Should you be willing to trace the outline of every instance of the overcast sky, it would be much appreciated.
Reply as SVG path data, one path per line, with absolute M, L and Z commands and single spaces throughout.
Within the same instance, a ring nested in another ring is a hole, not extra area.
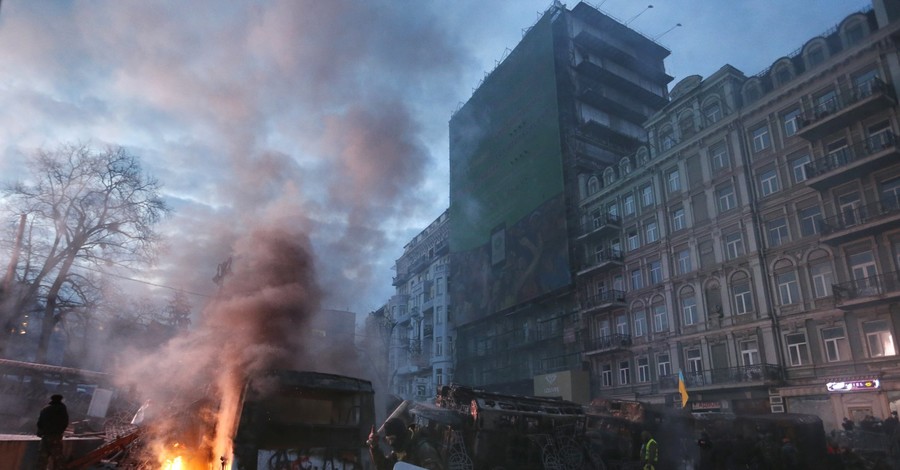
M 250 228 L 287 220 L 309 233 L 315 247 L 320 281 L 328 294 L 325 306 L 367 313 L 392 295 L 391 268 L 406 242 L 448 206 L 448 119 L 481 79 L 551 3 L 547 0 L 413 0 L 79 1 L 3 0 L 0 16 L 0 178 L 5 182 L 16 178 L 24 156 L 39 148 L 75 141 L 122 145 L 140 157 L 147 171 L 160 180 L 173 213 L 161 228 L 167 239 L 158 267 L 134 275 L 161 284 L 209 294 L 217 263 L 227 257 L 235 240 Z M 728 62 L 751 76 L 869 3 L 849 0 L 671 0 L 655 2 L 653 9 L 633 0 L 609 0 L 593 4 L 673 51 L 666 64 L 674 84 L 692 73 L 707 76 Z

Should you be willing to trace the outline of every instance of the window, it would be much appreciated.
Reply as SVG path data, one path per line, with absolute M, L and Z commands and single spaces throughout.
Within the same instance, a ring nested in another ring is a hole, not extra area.
M 683 207 L 677 207 L 671 211 L 672 229 L 673 233 L 675 231 L 681 230 L 685 228 L 685 215 Z
M 807 340 L 805 332 L 799 332 L 797 333 L 789 334 L 785 335 L 786 343 L 788 351 L 789 362 L 791 366 L 799 366 L 811 364 Z
M 667 128 L 660 132 L 660 148 L 664 151 L 671 149 L 676 143 L 673 132 L 671 128 Z
M 643 288 L 642 274 L 640 269 L 636 269 L 631 272 L 631 280 L 632 290 L 638 290 Z
M 435 320 L 434 320 L 436 324 L 443 324 L 444 322 L 443 307 L 441 306 L 437 306 L 435 316 Z
M 646 185 L 641 188 L 641 196 L 642 206 L 645 207 L 653 205 L 655 201 L 654 198 L 653 190 L 651 185 Z
M 657 355 L 657 371 L 659 377 L 663 377 L 671 375 L 672 371 L 669 353 L 661 353 Z
M 681 299 L 681 303 L 683 316 L 683 321 L 685 326 L 689 326 L 698 323 L 696 300 L 692 290 L 689 292 L 684 294 Z
M 825 61 L 825 54 L 823 46 L 818 45 L 809 49 L 807 53 L 807 62 L 810 68 L 811 68 Z
M 612 381 L 611 364 L 605 364 L 601 366 L 601 374 L 602 382 L 604 387 L 612 387 Z
M 742 236 L 742 232 L 739 231 L 725 234 L 724 239 L 726 256 L 728 260 L 732 260 L 744 254 L 744 250 Z
M 717 189 L 718 205 L 719 212 L 724 212 L 733 209 L 737 206 L 736 196 L 735 195 L 733 186 L 729 184 Z
M 682 139 L 692 136 L 695 132 L 693 116 L 691 114 L 687 114 L 681 118 L 678 124 Z
M 436 336 L 438 337 L 435 337 L 434 350 L 434 355 L 437 356 L 442 356 L 443 354 L 443 345 L 442 340 L 444 339 L 440 336 Z
M 754 152 L 759 152 L 768 148 L 771 146 L 771 140 L 768 127 L 764 125 L 751 131 L 752 137 L 752 144 Z
M 630 361 L 619 361 L 619 381 L 621 385 L 628 385 L 630 382 Z
M 728 155 L 726 146 L 724 142 L 715 144 L 709 148 L 710 161 L 712 170 L 715 173 L 730 167 L 730 160 Z
M 637 362 L 638 366 L 638 382 L 645 383 L 650 381 L 650 368 L 649 359 L 647 356 L 638 358 Z
M 844 32 L 847 46 L 851 46 L 859 42 L 863 38 L 865 34 L 865 30 L 862 21 L 857 21 L 850 24 L 846 27 Z
M 792 271 L 776 275 L 776 283 L 778 288 L 780 304 L 785 305 L 796 303 L 800 301 L 799 294 L 799 288 L 796 277 L 796 273 Z
M 735 314 L 745 314 L 751 312 L 753 309 L 753 305 L 751 289 L 749 279 L 745 274 L 739 274 L 734 277 L 732 283 L 732 289 L 735 306 Z
M 782 85 L 791 80 L 792 74 L 790 67 L 786 65 L 784 65 L 777 68 L 774 73 L 776 79 L 779 85 Z
M 612 168 L 608 168 L 603 172 L 604 185 L 608 186 L 612 184 L 615 180 L 615 173 L 613 169 Z
M 607 205 L 607 213 L 610 219 L 614 221 L 618 220 L 618 205 L 614 202 Z
M 625 314 L 621 314 L 616 316 L 616 333 L 620 335 L 628 335 L 629 333 L 628 319 Z
M 645 239 L 647 243 L 651 243 L 657 241 L 659 237 L 659 233 L 657 223 L 655 219 L 648 219 L 645 223 Z
M 837 95 L 833 89 L 827 92 L 822 94 L 815 98 L 815 114 L 817 118 L 821 118 L 830 114 L 837 110 L 838 106 Z
M 667 174 L 667 187 L 669 193 L 673 193 L 677 192 L 681 190 L 680 178 L 680 174 L 677 168 L 674 168 L 669 170 Z
M 826 359 L 829 362 L 836 362 L 850 359 L 850 355 L 848 343 L 846 337 L 845 331 L 843 326 L 835 326 L 837 327 L 823 328 L 821 331 Z
M 654 332 L 659 333 L 663 332 L 668 331 L 668 318 L 666 310 L 664 305 L 660 304 L 658 305 L 654 305 L 653 308 Z
M 703 109 L 704 115 L 709 125 L 718 121 L 722 118 L 722 113 L 721 108 L 718 102 L 714 102 L 709 104 Z
M 851 254 L 848 259 L 851 270 L 851 276 L 856 286 L 858 293 L 862 295 L 872 295 L 876 293 L 876 286 L 875 282 L 877 274 L 877 268 L 872 251 L 864 251 L 857 253 Z
M 685 349 L 686 362 L 688 371 L 693 377 L 698 377 L 703 370 L 701 352 L 699 348 Z
M 762 196 L 768 196 L 778 191 L 779 189 L 777 174 L 777 170 L 773 168 L 763 171 L 759 176 L 760 189 Z
M 869 357 L 883 357 L 896 355 L 896 350 L 890 327 L 886 320 L 879 320 L 877 321 L 865 322 L 863 325 L 863 330 L 866 336 L 866 342 L 868 347 Z
M 633 314 L 634 332 L 634 337 L 641 337 L 645 335 L 647 331 L 647 324 L 646 313 L 644 309 L 639 309 Z
M 632 171 L 632 167 L 631 162 L 628 158 L 623 158 L 620 163 L 620 167 L 622 174 L 623 175 L 627 175 Z
M 588 182 L 588 195 L 590 195 L 594 194 L 598 192 L 600 188 L 599 180 L 595 177 L 591 177 Z
M 885 181 L 880 184 L 880 201 L 884 209 L 887 210 L 894 211 L 900 208 L 900 178 L 895 178 L 890 180 Z
M 640 247 L 640 243 L 638 233 L 636 227 L 630 227 L 627 232 L 627 242 L 628 250 L 631 251 L 635 250 Z
M 801 112 L 799 108 L 795 108 L 788 112 L 783 115 L 783 125 L 785 136 L 792 136 L 796 134 L 799 129 L 799 121 Z
M 766 223 L 767 229 L 768 242 L 770 247 L 776 247 L 789 241 L 789 236 L 787 224 L 785 217 L 779 217 Z
M 684 274 L 689 273 L 692 269 L 689 249 L 684 249 L 676 252 L 676 265 L 678 274 Z
M 740 341 L 742 366 L 750 366 L 760 364 L 760 357 L 758 347 L 758 342 L 755 340 Z
M 797 183 L 804 181 L 808 178 L 806 167 L 811 161 L 809 154 L 805 154 L 791 160 L 790 164 L 792 169 L 793 181 Z
M 662 282 L 662 277 L 661 264 L 659 260 L 654 260 L 656 261 L 651 261 L 648 265 L 649 276 L 649 280 L 651 285 L 656 285 Z
M 798 210 L 798 215 L 800 223 L 800 228 L 801 236 L 804 237 L 815 235 L 818 233 L 818 226 L 822 219 L 819 206 L 811 206 L 813 207 Z
M 624 197 L 624 203 L 623 201 L 624 209 L 624 213 L 626 216 L 634 214 L 636 209 L 635 204 L 634 196 L 631 194 L 629 194 Z
M 810 272 L 812 279 L 814 294 L 816 298 L 821 298 L 828 297 L 832 295 L 831 289 L 834 282 L 830 261 L 826 260 L 824 261 L 820 261 L 810 266 Z

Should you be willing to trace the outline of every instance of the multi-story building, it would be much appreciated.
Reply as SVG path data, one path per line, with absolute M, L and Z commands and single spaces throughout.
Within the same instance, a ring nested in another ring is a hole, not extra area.
M 462 383 L 508 393 L 561 395 L 573 399 L 572 390 L 588 377 L 582 362 L 583 332 L 574 272 L 582 265 L 574 242 L 581 234 L 579 213 L 579 174 L 614 164 L 646 139 L 641 124 L 667 102 L 667 84 L 673 79 L 665 73 L 663 62 L 669 51 L 583 2 L 570 10 L 558 3 L 548 9 L 514 49 L 486 78 L 450 120 L 450 237 L 452 314 L 458 327 L 456 377 Z M 548 386 L 536 386 L 545 378 Z
M 396 275 L 393 282 L 397 292 L 376 315 L 381 323 L 379 329 L 386 335 L 389 378 L 389 387 L 393 394 L 404 399 L 424 401 L 435 396 L 437 388 L 451 380 L 453 373 L 453 357 L 455 334 L 449 314 L 450 299 L 447 293 L 449 253 L 448 246 L 448 214 L 446 210 L 424 230 L 413 238 L 404 248 L 404 252 L 395 264 Z
M 900 31 L 900 7 L 894 2 L 875 0 L 872 9 L 848 15 L 837 27 L 807 42 L 801 49 L 776 61 L 769 69 L 747 80 L 742 91 L 745 104 L 741 114 L 745 131 L 750 183 L 760 219 L 760 239 L 765 248 L 764 270 L 772 320 L 777 324 L 786 374 L 779 394 L 787 410 L 821 415 L 828 426 L 836 428 L 844 416 L 858 420 L 869 414 L 882 419 L 900 406 L 900 371 L 897 354 L 897 332 L 900 327 L 900 154 L 895 137 L 898 133 L 897 86 L 900 82 L 900 55 L 896 46 Z M 862 391 L 848 392 L 845 387 L 862 385 Z
M 849 15 L 841 24 L 751 78 L 727 65 L 705 80 L 693 75 L 674 86 L 669 104 L 646 122 L 649 143 L 615 165 L 581 176 L 583 198 L 580 207 L 584 228 L 577 244 L 585 263 L 576 276 L 582 296 L 580 307 L 588 332 L 584 356 L 592 369 L 592 395 L 608 395 L 665 403 L 677 401 L 677 371 L 683 372 L 694 408 L 757 412 L 786 410 L 819 414 L 831 429 L 845 416 L 883 418 L 898 407 L 900 392 L 896 334 L 900 319 L 900 160 L 894 137 L 898 133 L 897 86 L 900 60 L 896 46 L 899 10 L 877 0 L 873 9 Z

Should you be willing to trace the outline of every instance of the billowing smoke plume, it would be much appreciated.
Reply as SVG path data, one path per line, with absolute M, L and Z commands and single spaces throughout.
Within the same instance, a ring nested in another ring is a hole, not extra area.
M 196 409 L 190 405 L 197 400 L 210 400 L 214 405 L 205 412 L 214 412 L 215 434 L 211 446 L 215 456 L 228 456 L 230 439 L 235 429 L 241 390 L 252 371 L 274 368 L 295 368 L 302 364 L 307 368 L 312 364 L 304 355 L 302 344 L 308 334 L 306 327 L 313 314 L 318 311 L 321 293 L 316 281 L 313 257 L 306 236 L 281 228 L 261 228 L 236 242 L 230 267 L 222 280 L 220 292 L 202 313 L 201 321 L 197 328 L 172 341 L 161 351 L 142 359 L 130 358 L 132 366 L 120 372 L 120 376 L 135 381 L 125 387 L 139 387 L 141 395 L 162 404 L 173 405 L 173 410 L 157 410 L 155 428 L 160 430 L 160 437 L 171 438 L 169 430 L 181 424 L 165 422 Z

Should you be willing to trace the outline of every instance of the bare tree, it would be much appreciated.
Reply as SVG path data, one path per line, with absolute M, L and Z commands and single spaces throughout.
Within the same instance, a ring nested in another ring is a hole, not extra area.
M 160 186 L 156 180 L 143 172 L 137 158 L 119 146 L 96 150 L 85 144 L 61 145 L 52 151 L 40 150 L 29 160 L 30 179 L 5 188 L 4 193 L 13 213 L 27 215 L 29 223 L 24 266 L 18 269 L 19 288 L 9 309 L 0 313 L 4 326 L 16 323 L 23 305 L 37 301 L 43 308 L 36 358 L 40 362 L 46 360 L 48 344 L 53 330 L 73 308 L 88 301 L 84 293 L 89 287 L 83 271 L 96 270 L 108 265 L 134 267 L 153 260 L 157 238 L 154 226 L 169 210 L 159 195 Z M 0 353 L 9 339 L 3 334 L 0 338 Z

